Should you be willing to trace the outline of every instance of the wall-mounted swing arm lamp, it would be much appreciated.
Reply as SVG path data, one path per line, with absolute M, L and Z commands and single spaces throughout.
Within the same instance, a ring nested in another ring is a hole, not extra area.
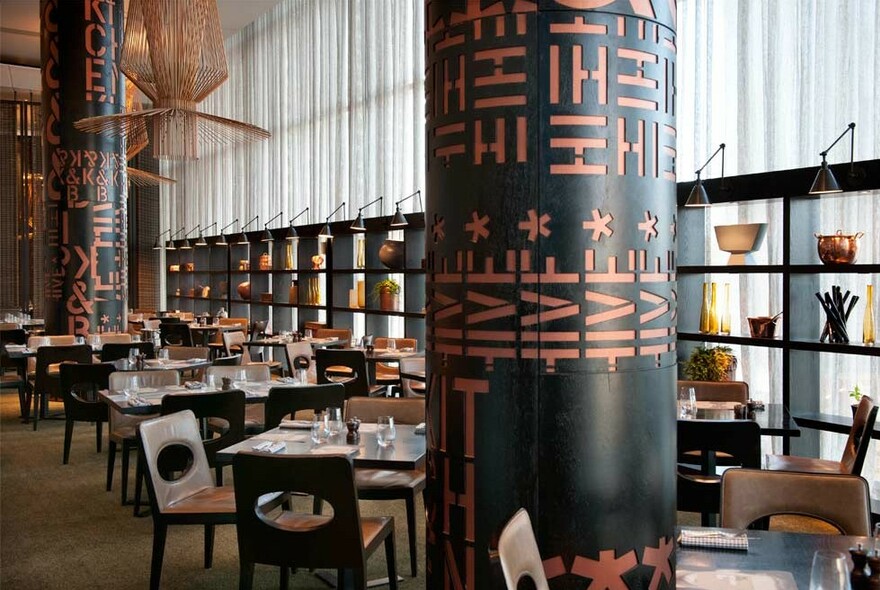
M 853 162 L 854 152 L 854 131 L 856 124 L 852 121 L 843 133 L 825 150 L 820 153 L 822 160 L 821 166 L 813 182 L 808 194 L 814 195 L 843 192 L 828 165 L 826 159 L 827 154 L 847 133 L 851 133 L 850 169 L 849 174 L 851 178 L 855 177 L 856 173 Z
M 156 250 L 161 250 L 162 248 L 162 244 L 160 238 L 164 235 L 169 233 L 173 230 L 169 229 L 158 234 L 154 242 L 153 248 L 151 249 Z
M 396 210 L 390 224 L 391 227 L 404 227 L 408 225 L 406 218 L 400 210 L 400 204 L 414 197 L 418 196 L 419 208 L 422 209 L 422 204 L 420 196 L 421 192 L 422 191 L 418 190 L 413 193 L 395 202 Z
M 166 243 L 166 251 L 173 251 L 177 249 L 174 243 L 174 237 L 185 231 L 185 225 L 169 236 L 169 240 Z
M 192 234 L 196 231 L 202 229 L 199 223 L 194 228 L 185 234 L 184 238 L 183 243 L 180 248 L 182 250 L 188 250 L 193 248 L 188 238 Z
M 309 212 L 310 208 L 306 207 L 305 209 L 301 211 L 297 214 L 290 220 L 287 234 L 286 239 L 291 241 L 296 240 L 299 238 L 298 234 L 294 226 L 294 221 L 303 215 Z
M 240 245 L 245 245 L 249 244 L 248 239 L 244 231 L 255 221 L 259 222 L 259 214 L 242 226 L 240 233 L 238 237 L 234 243 Z
M 209 245 L 205 239 L 204 234 L 210 229 L 217 226 L 217 222 L 214 222 L 207 227 L 200 230 L 198 239 L 193 246 L 198 247 L 205 247 Z
M 238 217 L 231 222 L 222 228 L 221 228 L 219 237 L 215 244 L 217 246 L 228 246 L 228 242 L 226 240 L 225 234 L 225 230 L 233 226 L 234 224 L 239 222 Z
M 696 182 L 690 193 L 684 207 L 706 207 L 711 206 L 711 202 L 705 189 L 702 184 L 701 175 L 702 170 L 710 163 L 719 152 L 721 152 L 721 187 L 724 191 L 724 152 L 726 145 L 722 143 L 700 169 L 695 172 L 696 176 Z
M 373 204 L 378 202 L 382 202 L 384 197 L 381 196 L 373 200 L 359 208 L 357 216 L 354 222 L 351 224 L 350 229 L 354 231 L 361 232 L 365 232 L 366 230 L 364 223 L 364 219 L 362 213 L 362 211 Z M 380 209 L 381 212 L 381 206 Z
M 332 239 L 333 237 L 329 223 L 330 219 L 341 209 L 345 206 L 346 202 L 342 202 L 325 220 L 325 224 L 319 233 L 319 237 L 323 237 L 328 239 Z
M 268 227 L 273 221 L 283 215 L 283 211 L 281 211 L 273 217 L 267 222 L 264 225 L 264 229 L 261 235 L 261 242 L 270 242 L 274 240 L 274 239 L 270 231 L 269 233 Z

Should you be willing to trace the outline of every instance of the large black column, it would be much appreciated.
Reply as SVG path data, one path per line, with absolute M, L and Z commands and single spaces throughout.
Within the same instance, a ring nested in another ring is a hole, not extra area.
M 72 125 L 83 117 L 121 113 L 124 106 L 123 77 L 117 66 L 122 44 L 124 7 L 122 0 L 41 0 L 41 16 L 44 194 L 46 239 L 46 320 L 49 333 L 86 333 L 125 327 L 126 295 L 126 218 L 127 180 L 123 147 L 121 138 L 79 132 Z
M 429 386 L 428 588 L 492 588 L 490 553 L 505 522 L 522 506 L 529 510 L 552 588 L 674 588 L 675 462 L 675 71 L 674 0 L 538 0 L 452 2 L 428 0 L 426 14 L 428 297 L 427 335 Z

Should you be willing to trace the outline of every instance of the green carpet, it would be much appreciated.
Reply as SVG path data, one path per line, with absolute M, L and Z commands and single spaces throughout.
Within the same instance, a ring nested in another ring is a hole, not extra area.
M 112 493 L 104 490 L 106 467 L 106 427 L 103 453 L 95 453 L 94 425 L 76 423 L 69 465 L 62 465 L 64 420 L 41 421 L 37 432 L 19 421 L 17 393 L 7 390 L 0 394 L 0 588 L 14 590 L 41 589 L 139 589 L 148 588 L 152 538 L 152 518 L 133 518 L 131 506 L 120 506 L 121 458 L 117 454 L 115 479 Z M 203 569 L 203 527 L 194 526 L 169 527 L 162 577 L 162 588 L 238 588 L 238 557 L 235 526 L 217 526 L 213 569 Z M 400 589 L 424 588 L 424 517 L 417 518 L 419 546 L 419 577 L 410 578 L 404 501 L 360 501 L 363 516 L 388 515 L 395 517 L 398 574 L 404 577 Z M 278 588 L 279 568 L 257 565 L 254 588 Z M 327 590 L 328 586 L 304 570 L 291 577 L 291 588 Z M 368 561 L 368 577 L 375 578 L 386 576 L 384 550 L 378 549 Z M 232 484 L 231 469 L 225 470 L 226 484 Z M 417 505 L 418 515 L 425 514 L 420 500 Z M 52 411 L 61 411 L 61 404 L 52 404 Z

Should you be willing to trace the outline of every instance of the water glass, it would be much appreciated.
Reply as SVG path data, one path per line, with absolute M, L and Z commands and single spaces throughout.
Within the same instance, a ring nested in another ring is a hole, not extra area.
M 131 341 L 137 343 L 141 342 L 142 341 L 141 336 L 140 334 L 133 334 L 131 337 Z
M 327 417 L 324 413 L 316 412 L 313 418 L 311 429 L 311 439 L 313 443 L 318 444 L 326 441 L 328 434 L 328 422 Z
M 394 424 L 394 420 L 393 416 L 379 416 L 377 419 L 377 436 L 378 444 L 382 447 L 386 447 L 392 444 L 396 437 L 396 430 Z
M 169 352 L 167 348 L 161 348 L 158 352 L 158 359 L 162 361 L 166 361 L 169 360 Z
M 301 368 L 295 370 L 294 375 L 294 383 L 301 385 L 307 385 L 308 383 L 307 370 Z
M 139 348 L 131 347 L 128 352 L 128 361 L 130 365 L 135 365 L 137 360 L 137 356 L 139 353 Z
M 395 339 L 391 338 L 390 337 L 387 341 L 387 347 L 388 351 L 392 351 L 396 350 L 396 343 Z
M 681 386 L 678 391 L 678 417 L 681 419 L 691 419 L 696 418 L 697 410 L 695 388 L 693 387 Z
M 344 426 L 342 418 L 342 410 L 338 407 L 328 407 L 326 410 L 328 431 L 330 436 L 334 436 L 343 430 Z
M 813 559 L 809 586 L 810 590 L 851 590 L 850 581 L 846 558 L 842 553 L 828 550 L 820 550 L 815 552 Z
M 80 345 L 86 344 L 85 343 L 85 339 L 82 335 L 79 335 L 75 336 L 75 344 Z

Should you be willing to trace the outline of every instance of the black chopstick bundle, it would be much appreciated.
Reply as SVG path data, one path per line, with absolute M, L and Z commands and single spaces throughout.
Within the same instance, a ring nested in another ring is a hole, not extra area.
M 815 295 L 826 314 L 826 321 L 820 337 L 820 343 L 827 340 L 831 343 L 848 343 L 849 339 L 846 326 L 850 314 L 859 298 L 858 296 L 851 296 L 850 290 L 842 295 L 840 286 L 834 285 L 830 293 L 826 291 L 823 298 L 818 291 Z

